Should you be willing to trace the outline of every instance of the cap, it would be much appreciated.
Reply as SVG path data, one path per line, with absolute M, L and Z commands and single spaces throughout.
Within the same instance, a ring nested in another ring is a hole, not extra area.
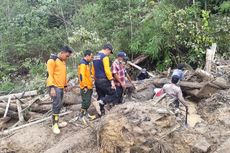
M 120 51 L 117 53 L 117 57 L 120 57 L 125 58 L 126 57 L 126 53 L 122 51 Z
M 178 83 L 179 79 L 180 79 L 179 76 L 175 75 L 173 75 L 171 81 L 171 82 L 175 84 Z
M 112 55 L 113 53 L 113 48 L 111 44 L 105 44 L 103 48 L 103 49 L 107 49 L 111 50 Z

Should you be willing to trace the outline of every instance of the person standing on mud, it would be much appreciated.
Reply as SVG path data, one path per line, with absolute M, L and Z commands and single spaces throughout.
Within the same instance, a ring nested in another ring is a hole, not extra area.
M 68 58 L 69 58 L 73 51 L 70 47 L 66 46 L 62 48 L 60 53 L 56 56 L 52 56 L 47 62 L 47 70 L 48 74 L 47 83 L 48 90 L 53 102 L 52 103 L 52 109 L 53 113 L 52 117 L 53 123 L 52 129 L 55 134 L 59 134 L 60 132 L 59 125 L 60 127 L 62 126 L 66 126 L 67 123 L 65 122 L 62 123 L 62 125 L 59 122 L 59 115 L 62 105 L 62 101 L 64 93 L 64 90 L 66 90 L 67 84 L 67 77 L 66 62 Z
M 78 67 L 78 77 L 80 84 L 80 91 L 82 99 L 82 104 L 81 109 L 80 118 L 84 124 L 86 124 L 85 117 L 90 120 L 93 120 L 97 117 L 93 115 L 91 116 L 87 111 L 91 103 L 91 99 L 93 91 L 93 81 L 92 77 L 94 76 L 94 72 L 93 68 L 94 67 L 90 68 L 90 62 L 92 61 L 93 57 L 93 52 L 90 50 L 85 50 L 84 53 L 84 57 L 80 62 L 79 66 Z
M 116 96 L 117 102 L 115 102 L 119 104 L 122 103 L 122 98 L 123 92 L 124 92 L 126 88 L 125 77 L 125 68 L 123 63 L 125 56 L 126 58 L 126 53 L 122 51 L 118 52 L 116 60 L 113 62 L 112 67 L 112 73 L 114 77 L 114 81 L 116 88 Z
M 113 51 L 112 53 L 113 48 L 111 44 L 106 44 L 101 51 L 100 51 L 94 56 L 93 63 L 94 68 L 95 72 L 95 81 L 96 91 L 98 95 L 98 101 L 100 105 L 100 108 L 101 114 L 98 115 L 102 115 L 105 113 L 104 106 L 107 101 L 111 101 L 111 99 L 110 99 L 115 93 L 115 89 L 116 89 L 113 78 L 112 73 L 110 67 L 109 55 L 113 53 Z M 107 96 L 110 95 L 112 96 Z
M 172 75 L 171 83 L 165 84 L 163 87 L 163 92 L 167 94 L 173 102 L 174 103 L 176 108 L 179 109 L 179 100 L 186 108 L 187 110 L 188 108 L 187 103 L 183 97 L 183 95 L 180 87 L 178 86 L 177 85 L 178 81 L 179 83 L 180 78 L 176 75 L 174 75 L 173 77 Z
M 178 76 L 179 78 L 179 80 L 183 80 L 184 78 L 184 74 L 183 70 L 184 68 L 184 64 L 178 64 L 177 67 L 178 68 L 174 70 L 172 76 L 173 77 L 174 76 Z

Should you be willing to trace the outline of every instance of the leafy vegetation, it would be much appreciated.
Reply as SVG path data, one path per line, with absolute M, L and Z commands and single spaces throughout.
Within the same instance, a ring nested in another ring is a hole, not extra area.
M 229 58 L 230 50 L 229 44 L 230 38 L 230 13 L 230 1 L 224 0 L 196 0 L 195 3 L 191 0 L 120 0 L 115 1 L 105 0 L 99 0 L 95 1 L 91 0 L 26 0 L 22 1 L 12 0 L 2 0 L 0 7 L 1 10 L 0 15 L 0 79 L 1 82 L 0 91 L 10 91 L 18 86 L 22 88 L 38 88 L 42 90 L 41 86 L 45 87 L 45 63 L 51 53 L 58 52 L 60 47 L 67 44 L 74 48 L 75 52 L 69 63 L 71 69 L 75 71 L 82 50 L 87 49 L 98 51 L 104 43 L 111 42 L 116 50 L 125 50 L 132 57 L 142 54 L 146 54 L 152 59 L 153 67 L 159 70 L 163 70 L 169 66 L 181 62 L 186 62 L 195 67 L 203 66 L 205 57 L 205 51 L 214 41 L 218 46 L 218 53 L 225 58 Z

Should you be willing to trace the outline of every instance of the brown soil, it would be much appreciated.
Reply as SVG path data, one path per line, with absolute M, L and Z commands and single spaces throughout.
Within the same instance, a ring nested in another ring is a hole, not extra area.
M 38 153 L 42 152 L 51 153 L 191 153 L 199 153 L 203 152 L 212 153 L 228 153 L 229 149 L 230 131 L 230 100 L 229 96 L 230 90 L 218 92 L 208 99 L 202 100 L 198 103 L 190 102 L 189 107 L 190 113 L 188 117 L 189 126 L 185 128 L 184 121 L 185 112 L 181 110 L 179 117 L 176 117 L 169 105 L 163 101 L 155 105 L 155 100 L 149 100 L 138 95 L 135 102 L 131 101 L 125 103 L 114 107 L 103 117 L 94 121 L 87 128 L 76 122 L 67 124 L 69 125 L 62 129 L 60 135 L 54 135 L 51 130 L 51 123 L 49 121 L 19 130 L 12 134 L 0 138 L 0 152 L 5 153 Z M 63 118 L 68 122 L 75 114 L 70 114 L 69 116 Z M 146 90 L 148 93 L 151 88 Z

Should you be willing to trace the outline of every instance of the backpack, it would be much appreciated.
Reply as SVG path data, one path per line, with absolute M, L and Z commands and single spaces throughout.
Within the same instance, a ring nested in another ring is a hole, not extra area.
M 58 58 L 59 57 L 55 54 L 51 54 L 49 58 L 46 63 L 47 65 L 48 60 L 52 59 L 52 60 L 56 61 Z M 48 72 L 48 70 L 46 75 L 47 79 L 49 75 Z

